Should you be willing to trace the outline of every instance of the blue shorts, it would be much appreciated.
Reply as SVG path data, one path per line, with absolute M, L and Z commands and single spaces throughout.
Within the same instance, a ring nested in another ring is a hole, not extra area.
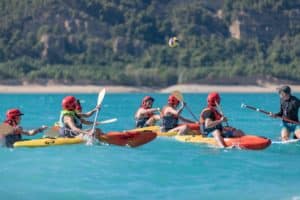
M 59 132 L 59 136 L 62 137 L 74 138 L 75 137 L 79 135 L 79 134 L 74 132 L 71 130 L 67 128 L 61 127 L 63 128 L 60 128 Z
M 230 138 L 234 137 L 234 135 L 233 131 L 223 131 L 221 135 L 222 137 L 226 138 Z M 210 132 L 206 133 L 205 136 L 208 137 L 213 137 L 213 133 L 212 135 L 213 131 Z
M 147 126 L 146 123 L 148 119 L 146 118 L 142 118 L 144 119 L 140 119 L 136 120 L 136 128 L 142 128 L 146 126 Z
M 294 134 L 295 131 L 300 129 L 300 125 L 289 123 L 285 122 L 281 122 L 283 123 L 281 124 L 282 128 L 286 128 L 289 132 L 293 132 Z

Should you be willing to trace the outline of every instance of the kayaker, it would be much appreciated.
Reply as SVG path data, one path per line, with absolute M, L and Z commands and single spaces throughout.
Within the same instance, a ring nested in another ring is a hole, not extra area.
M 207 107 L 202 110 L 199 121 L 200 121 L 200 126 L 201 132 L 203 136 L 210 137 L 214 137 L 220 147 L 225 147 L 224 137 L 236 137 L 244 135 L 244 133 L 240 130 L 230 127 L 223 127 L 222 123 L 228 121 L 228 119 L 219 112 L 217 108 L 220 105 L 221 99 L 218 93 L 217 92 L 213 92 L 208 95 L 207 100 Z
M 82 123 L 86 125 L 93 125 L 93 122 L 87 120 L 84 118 L 87 118 L 91 117 L 94 113 L 95 114 L 98 109 L 102 109 L 101 108 L 97 106 L 93 109 L 90 111 L 83 113 L 82 111 L 82 107 L 79 99 L 76 99 L 76 104 L 75 111 L 77 115 L 81 120 Z M 98 125 L 101 123 L 97 122 L 96 121 L 96 125 Z
M 137 128 L 143 128 L 141 127 L 151 126 L 155 125 L 156 122 L 160 120 L 160 116 L 154 112 L 160 112 L 160 108 L 152 108 L 153 102 L 154 102 L 154 98 L 150 96 L 145 96 L 142 101 L 140 108 L 137 111 L 135 115 L 136 125 Z
M 163 108 L 161 112 L 162 126 L 162 132 L 176 132 L 180 135 L 182 135 L 186 134 L 190 130 L 187 125 L 182 125 L 178 126 L 180 120 L 186 123 L 195 123 L 192 121 L 182 117 L 181 114 L 185 106 L 185 103 L 181 101 L 173 95 L 168 96 L 168 104 Z M 179 106 L 180 102 L 181 102 L 181 106 L 177 109 L 175 109 Z
M 86 123 L 87 121 L 82 119 L 77 113 L 76 110 L 77 101 L 75 97 L 73 96 L 66 96 L 62 101 L 62 109 L 59 120 L 59 124 L 60 128 L 59 132 L 61 137 L 74 137 L 78 136 L 82 137 L 84 135 L 93 135 L 92 130 L 83 130 L 82 124 L 92 125 L 90 124 L 92 123 Z M 95 131 L 96 136 L 97 136 L 103 133 L 102 132 L 99 128 L 96 128 Z
M 6 118 L 4 122 L 4 124 L 13 127 L 12 132 L 8 134 L 3 138 L 4 140 L 3 144 L 7 147 L 12 148 L 14 143 L 18 141 L 22 141 L 23 140 L 22 135 L 26 135 L 31 136 L 35 135 L 38 133 L 42 132 L 49 127 L 45 126 L 42 126 L 38 128 L 30 130 L 25 130 L 20 126 L 21 120 L 21 116 L 24 115 L 19 109 L 13 108 L 15 109 L 9 109 L 6 113 Z
M 300 100 L 296 97 L 291 94 L 291 88 L 287 85 L 285 85 L 277 89 L 280 97 L 280 110 L 279 112 L 274 114 L 273 113 L 269 114 L 273 117 L 281 117 L 283 118 L 281 126 L 282 126 L 281 133 L 281 138 L 284 142 L 285 141 L 289 139 L 290 133 L 294 133 L 294 138 L 296 139 L 300 139 L 300 127 L 299 123 L 298 125 L 294 123 L 289 122 L 288 120 L 293 120 L 291 121 L 299 122 L 298 115 L 298 113 L 300 105 Z

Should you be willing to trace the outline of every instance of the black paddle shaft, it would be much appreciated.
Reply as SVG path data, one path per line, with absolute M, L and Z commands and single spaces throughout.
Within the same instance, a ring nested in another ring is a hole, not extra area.
M 272 113 L 264 110 L 262 110 L 260 109 L 255 107 L 243 104 L 242 106 L 249 109 L 259 112 L 263 113 L 267 115 L 269 115 Z M 292 120 L 291 120 L 287 118 L 282 116 L 280 117 L 281 116 L 277 116 L 275 117 L 280 118 L 285 121 L 293 124 L 297 124 L 299 125 L 300 123 L 300 122 L 299 122 Z
M 254 110 L 255 110 L 255 111 L 263 113 L 269 115 L 272 113 L 264 110 L 262 110 L 260 109 L 252 106 L 246 105 L 243 106 L 249 109 Z

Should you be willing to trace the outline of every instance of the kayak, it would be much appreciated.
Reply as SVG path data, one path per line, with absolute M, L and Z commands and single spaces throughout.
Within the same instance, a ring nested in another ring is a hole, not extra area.
M 225 143 L 227 148 L 228 147 L 237 147 L 242 149 L 257 150 L 261 150 L 266 148 L 271 144 L 271 140 L 267 138 L 259 136 L 249 135 L 244 135 L 244 136 L 232 138 L 224 138 Z M 185 135 L 181 136 L 177 135 L 179 136 L 175 136 L 175 139 L 182 142 L 195 143 L 207 144 L 215 146 L 217 146 L 216 140 L 214 138 L 210 137 L 204 137 L 201 135 Z
M 135 131 L 115 132 L 110 132 L 101 136 L 98 138 L 101 142 L 105 142 L 105 143 L 117 145 L 122 146 L 138 147 L 139 146 L 147 143 L 151 141 L 156 138 L 157 134 L 155 132 L 147 130 L 143 131 Z
M 157 136 L 172 137 L 177 135 L 179 133 L 172 131 L 166 132 L 162 132 L 160 126 L 150 126 L 146 127 L 133 129 L 130 131 L 142 131 L 146 130 L 156 132 L 157 134 Z M 200 130 L 199 125 L 200 124 L 196 124 L 190 123 L 189 124 L 185 124 L 189 127 L 190 131 L 188 131 L 187 135 L 197 135 L 201 134 L 199 130 Z M 181 126 L 180 124 L 179 126 Z
M 67 145 L 83 143 L 85 142 L 84 140 L 78 137 L 74 137 L 76 138 L 46 138 L 27 140 L 15 142 L 13 146 L 16 148 L 17 147 L 43 147 L 52 146 L 63 145 Z
M 102 142 L 115 145 L 124 146 L 137 147 L 147 143 L 151 141 L 157 137 L 156 133 L 152 131 L 126 131 L 124 132 L 110 132 L 106 134 L 101 135 L 98 139 L 101 143 Z M 27 140 L 16 142 L 14 143 L 14 147 L 44 147 L 62 145 L 67 145 L 85 143 L 86 141 L 80 137 L 70 138 L 56 137 L 58 138 L 46 138 Z

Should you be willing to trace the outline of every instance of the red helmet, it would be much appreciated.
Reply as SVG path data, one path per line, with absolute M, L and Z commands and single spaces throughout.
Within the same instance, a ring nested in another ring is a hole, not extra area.
M 213 92 L 209 94 L 207 98 L 208 105 L 211 106 L 216 106 L 216 102 L 218 104 L 220 104 L 221 99 L 218 93 L 217 92 Z
M 74 96 L 66 96 L 62 101 L 62 108 L 66 110 L 75 110 L 77 104 L 76 99 Z
M 145 96 L 142 101 L 142 107 L 147 108 L 148 104 L 147 106 L 147 101 L 152 101 L 153 103 L 154 99 L 154 98 L 150 96 Z
M 177 106 L 179 104 L 180 100 L 173 95 L 170 95 L 168 98 L 168 104 L 172 105 L 173 106 Z
M 16 119 L 14 118 L 18 116 L 25 115 L 18 109 L 11 109 L 6 112 L 6 116 L 7 120 L 11 120 Z
M 76 109 L 75 107 L 76 111 L 82 112 L 82 109 L 81 104 L 79 99 L 77 99 L 76 104 Z

